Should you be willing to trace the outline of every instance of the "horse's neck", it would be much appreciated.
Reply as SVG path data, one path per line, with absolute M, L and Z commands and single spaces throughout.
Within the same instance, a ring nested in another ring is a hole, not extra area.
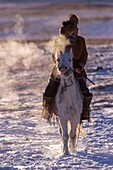
M 77 81 L 74 77 L 74 75 L 73 75 L 68 79 L 63 78 L 65 77 L 61 77 L 61 81 L 59 91 L 58 99 L 59 103 L 64 103 L 64 101 L 66 101 L 68 106 L 73 106 L 73 107 L 76 111 L 78 113 L 82 113 L 83 100 L 82 95 L 80 91 L 80 89 Z
M 68 86 L 66 87 L 72 86 L 73 83 L 75 83 L 74 76 L 72 75 L 68 78 L 61 77 L 61 86 Z
M 78 98 L 82 98 L 82 96 L 78 82 L 75 78 L 73 74 L 68 78 L 61 77 L 61 81 L 60 86 L 61 91 L 63 91 L 63 93 L 67 93 L 69 96 L 73 96 L 73 92 L 77 97 Z

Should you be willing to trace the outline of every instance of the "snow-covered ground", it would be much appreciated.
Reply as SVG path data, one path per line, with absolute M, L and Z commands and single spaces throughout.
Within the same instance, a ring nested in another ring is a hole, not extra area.
M 112 29 L 113 25 L 113 9 L 111 1 L 107 1 L 107 5 L 104 5 L 105 1 L 98 6 L 95 0 L 90 2 L 86 1 L 79 3 L 69 3 L 59 3 L 55 1 L 40 3 L 34 0 L 28 4 L 21 0 L 21 3 L 16 3 L 14 0 L 11 4 L 8 0 L 0 1 L 0 40 L 4 40 L 0 44 L 0 170 L 77 170 L 75 169 L 84 170 L 113 170 L 113 42 L 112 44 L 113 33 Z M 55 123 L 51 125 L 41 119 L 42 97 L 43 92 L 48 82 L 48 80 L 53 64 L 51 58 L 51 52 L 53 48 L 53 40 L 45 42 L 53 36 L 58 35 L 58 30 L 61 26 L 62 21 L 67 19 L 68 13 L 76 13 L 80 18 L 79 33 L 86 37 L 89 57 L 86 69 L 87 69 L 88 76 L 95 84 L 95 86 L 88 82 L 89 87 L 94 96 L 93 99 L 91 109 L 92 122 L 90 123 L 84 122 L 82 125 L 85 131 L 85 135 L 79 138 L 76 148 L 76 152 L 72 155 L 64 157 L 62 156 L 61 143 L 61 139 L 59 134 L 57 125 Z M 29 43 L 25 41 L 29 39 Z M 94 1 L 96 4 L 93 6 Z M 44 43 L 39 43 L 41 41 Z
M 89 88 L 94 95 L 92 103 L 92 123 L 83 122 L 83 127 L 85 131 L 85 135 L 79 138 L 76 148 L 76 152 L 72 155 L 64 157 L 62 156 L 61 145 L 61 139 L 59 134 L 57 125 L 50 125 L 42 119 L 40 115 L 42 104 L 42 94 L 47 83 L 52 66 L 50 49 L 52 49 L 53 41 L 41 44 L 37 46 L 33 43 L 22 43 L 11 41 L 6 42 L 8 43 L 1 43 L 0 46 L 0 170 L 11 170 L 15 169 L 28 170 L 52 170 L 83 169 L 88 170 L 92 169 L 97 170 L 113 170 L 113 66 L 113 45 L 87 45 L 89 54 L 89 59 L 87 65 L 87 71 L 90 79 L 95 82 L 95 86 L 89 83 Z

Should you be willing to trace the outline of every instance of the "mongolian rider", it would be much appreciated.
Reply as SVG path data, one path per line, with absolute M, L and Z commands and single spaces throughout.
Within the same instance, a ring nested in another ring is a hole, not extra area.
M 88 57 L 88 55 L 84 38 L 78 35 L 78 24 L 79 20 L 77 16 L 74 14 L 70 14 L 68 20 L 63 22 L 62 24 L 63 24 L 62 28 L 60 30 L 60 36 L 64 36 L 69 40 L 69 44 L 66 47 L 66 51 L 70 50 L 71 47 L 72 49 L 74 57 L 73 59 L 75 74 L 76 78 L 77 76 L 78 81 L 83 97 L 83 109 L 81 117 L 81 121 L 84 120 L 88 120 L 89 123 L 90 119 L 90 105 L 92 98 L 92 93 L 90 93 L 88 88 L 86 85 L 86 78 L 87 76 L 84 67 L 86 64 Z M 53 61 L 55 64 L 55 65 L 52 70 L 51 78 L 49 79 L 49 83 L 47 86 L 43 95 L 43 102 L 42 117 L 48 120 L 51 116 L 51 111 L 50 106 L 54 97 L 55 97 L 60 82 L 60 78 L 58 74 L 57 73 L 55 52 L 56 47 L 55 46 L 53 52 L 52 57 Z

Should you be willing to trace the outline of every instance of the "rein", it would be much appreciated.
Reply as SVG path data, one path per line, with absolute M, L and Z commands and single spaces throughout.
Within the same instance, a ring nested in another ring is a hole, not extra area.
M 64 79 L 64 86 L 61 86 L 60 96 L 60 100 L 59 103 L 61 103 L 62 97 L 61 97 L 67 89 L 67 88 L 72 86 L 73 85 L 73 81 L 71 79 L 71 83 L 69 85 L 67 84 L 66 83 Z
M 64 82 L 64 86 L 62 86 L 61 91 L 61 96 L 64 92 L 65 91 L 66 91 L 69 86 L 70 88 L 73 84 L 73 81 L 71 79 L 71 84 L 67 85 L 69 84 L 66 84 L 65 80 Z
M 85 78 L 91 83 L 94 85 L 96 84 L 88 78 L 89 77 L 84 76 L 79 73 L 78 73 L 74 70 L 68 65 L 70 69 L 72 72 L 77 74 L 81 77 Z M 67 62 L 67 64 L 68 64 L 68 63 Z
M 88 81 L 94 85 L 95 85 L 95 83 L 89 79 L 89 78 L 82 75 L 78 73 L 77 74 L 81 77 L 86 78 Z M 76 72 L 75 70 L 74 72 Z M 83 78 L 83 80 L 84 80 L 84 79 Z
M 65 87 L 69 87 L 73 85 L 73 81 L 71 79 L 71 84 L 70 85 L 66 84 L 66 82 L 64 80 L 65 86 Z

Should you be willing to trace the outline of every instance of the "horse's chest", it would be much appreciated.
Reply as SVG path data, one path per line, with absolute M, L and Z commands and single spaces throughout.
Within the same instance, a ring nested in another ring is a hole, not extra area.
M 73 105 L 73 100 L 75 97 L 75 91 L 73 87 L 72 85 L 72 87 L 68 87 L 63 89 L 64 90 L 61 89 L 59 93 L 59 104 L 60 102 L 63 103 L 68 103 L 68 105 Z
M 76 110 L 74 106 L 75 101 L 74 100 L 74 96 L 73 87 L 67 89 L 66 88 L 63 92 L 60 88 L 57 96 L 58 110 L 61 112 L 59 113 L 64 113 L 66 115 L 70 115 L 76 112 Z

